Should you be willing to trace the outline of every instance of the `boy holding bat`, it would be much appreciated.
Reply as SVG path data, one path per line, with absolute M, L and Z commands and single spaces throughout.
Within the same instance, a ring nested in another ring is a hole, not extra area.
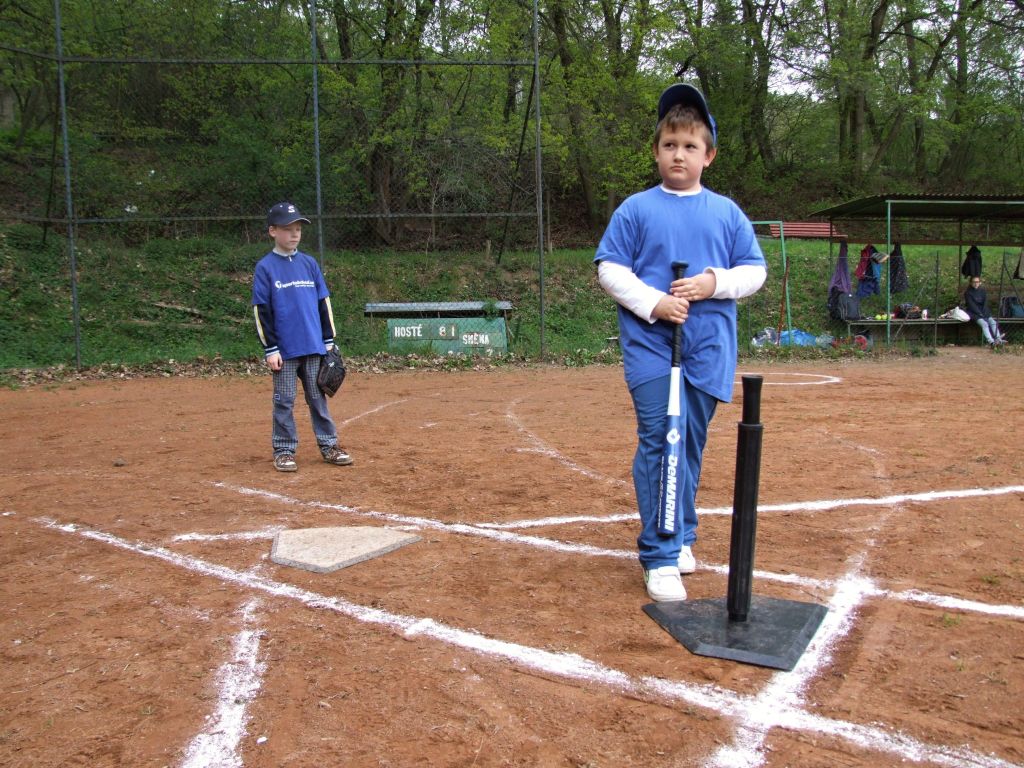
M 637 542 L 648 595 L 655 601 L 678 601 L 687 597 L 679 574 L 694 572 L 696 565 L 691 548 L 696 539 L 695 499 L 708 428 L 718 402 L 731 402 L 736 362 L 736 300 L 756 293 L 766 278 L 766 264 L 749 220 L 734 202 L 701 186 L 701 174 L 716 157 L 717 128 L 703 95 L 691 85 L 674 84 L 660 96 L 653 151 L 662 184 L 628 197 L 613 215 L 595 254 L 600 283 L 616 302 L 625 373 L 637 420 L 638 443 L 631 469 L 642 527 Z M 665 446 L 679 442 L 678 467 L 672 459 L 672 481 L 675 492 L 667 494 L 673 525 L 665 526 L 659 518 Z M 670 384 L 674 327 L 684 325 L 677 387 Z M 679 434 L 665 435 L 670 392 L 678 392 Z M 673 276 L 673 262 L 689 265 L 681 279 Z

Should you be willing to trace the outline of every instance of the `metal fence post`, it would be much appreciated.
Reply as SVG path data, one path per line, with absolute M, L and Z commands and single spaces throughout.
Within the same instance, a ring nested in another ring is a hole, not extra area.
M 76 225 L 72 193 L 70 155 L 64 69 L 61 10 L 61 0 L 54 0 L 56 52 L 63 149 L 63 156 L 65 187 L 65 202 L 68 224 L 68 245 L 70 270 L 76 370 L 81 368 L 81 349 L 80 312 L 77 285 L 77 265 L 75 239 Z

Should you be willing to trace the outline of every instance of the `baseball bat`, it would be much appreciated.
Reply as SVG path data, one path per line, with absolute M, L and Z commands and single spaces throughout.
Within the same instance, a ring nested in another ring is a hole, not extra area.
M 677 496 L 680 489 L 680 477 L 684 467 L 685 436 L 683 432 L 680 408 L 682 330 L 682 324 L 676 324 L 673 330 L 670 382 L 670 389 L 666 417 L 666 427 L 661 464 L 661 478 L 657 524 L 658 535 L 673 536 L 678 531 Z M 684 277 L 688 264 L 684 262 L 672 262 L 674 279 L 678 280 Z

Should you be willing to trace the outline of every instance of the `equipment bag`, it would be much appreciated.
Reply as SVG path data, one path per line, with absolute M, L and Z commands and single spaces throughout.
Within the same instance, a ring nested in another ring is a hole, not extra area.
M 1004 296 L 1001 301 L 1000 306 L 1000 316 L 1004 318 L 1017 318 L 1024 317 L 1024 306 L 1016 296 Z
M 839 295 L 836 304 L 836 319 L 846 322 L 851 322 L 861 319 L 860 306 L 860 299 L 852 293 L 844 293 Z
M 922 311 L 919 306 L 908 303 L 901 303 L 897 308 L 895 313 L 897 317 L 907 319 L 921 319 L 922 315 Z

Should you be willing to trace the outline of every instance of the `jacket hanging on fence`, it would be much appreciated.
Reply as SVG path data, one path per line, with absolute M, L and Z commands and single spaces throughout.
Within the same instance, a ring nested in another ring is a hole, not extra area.
M 859 298 L 879 293 L 879 280 L 881 273 L 881 268 L 877 259 L 878 251 L 871 243 L 862 248 L 860 261 L 856 270 L 856 276 L 860 279 L 856 294 Z
M 844 240 L 840 242 L 839 251 L 835 268 L 829 286 L 830 292 L 837 290 L 842 293 L 848 293 L 852 292 L 852 286 L 849 274 L 848 257 L 848 243 Z
M 972 245 L 968 251 L 960 270 L 962 275 L 966 277 L 981 277 L 982 263 L 981 252 L 976 245 Z
M 830 281 L 827 305 L 830 317 L 839 320 L 845 320 L 844 313 L 840 311 L 840 301 L 842 296 L 848 296 L 852 294 L 852 287 L 848 264 L 848 245 L 846 240 L 841 240 L 839 248 L 839 253 L 833 275 Z
M 909 278 L 907 272 L 905 259 L 902 254 L 901 245 L 896 243 L 890 256 L 889 263 L 889 289 L 890 293 L 899 293 L 909 288 Z
M 863 279 L 869 271 L 871 257 L 876 251 L 875 247 L 869 243 L 861 250 L 859 263 L 855 271 L 855 276 L 859 279 Z

